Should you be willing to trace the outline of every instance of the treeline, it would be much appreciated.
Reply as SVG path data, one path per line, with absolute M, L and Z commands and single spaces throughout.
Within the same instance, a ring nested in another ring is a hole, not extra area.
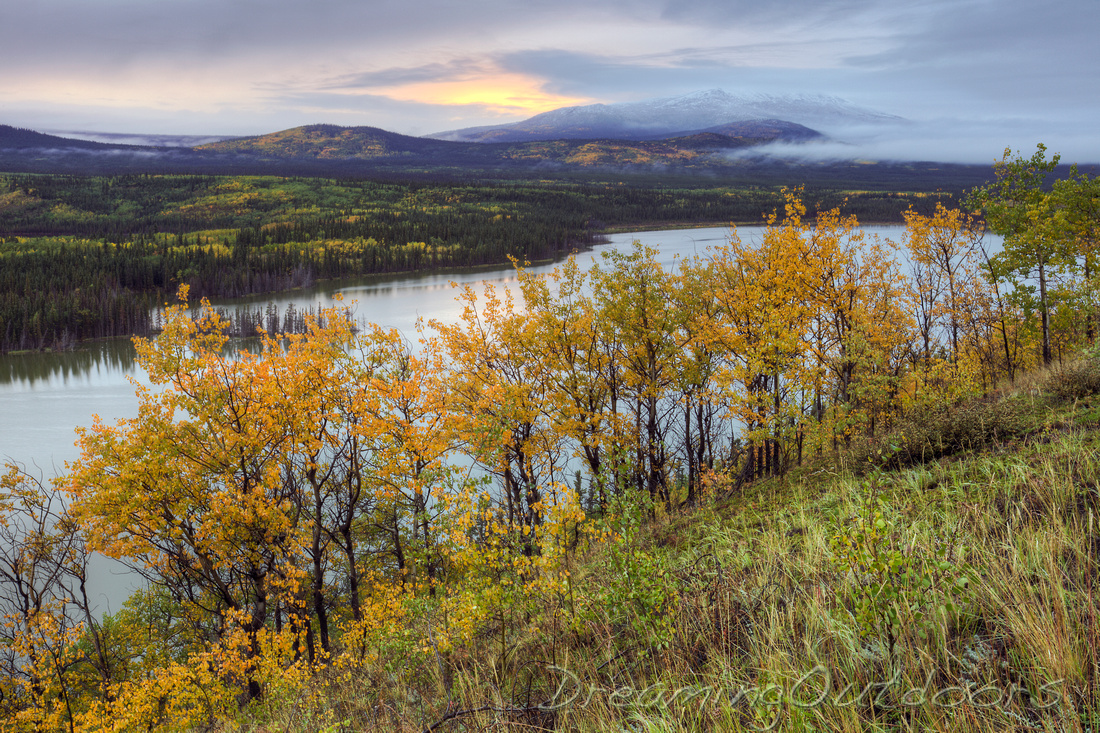
M 574 213 L 581 222 L 596 220 L 610 224 L 632 224 L 650 221 L 755 222 L 782 204 L 778 186 L 668 185 L 655 178 L 640 183 L 586 183 L 511 181 L 477 183 L 405 180 L 344 180 L 260 177 L 186 176 L 136 174 L 110 177 L 84 177 L 64 175 L 0 175 L 0 236 L 62 235 L 119 241 L 141 234 L 167 233 L 180 234 L 204 230 L 260 227 L 276 223 L 294 223 L 299 216 L 348 216 L 375 211 L 404 212 L 437 208 L 453 203 L 477 206 Z M 866 221 L 899 222 L 910 205 L 922 213 L 931 213 L 937 200 L 946 202 L 961 195 L 963 187 L 928 193 L 905 192 L 901 189 L 852 191 L 819 185 L 806 189 L 805 200 L 812 214 L 839 206 Z
M 672 223 L 755 221 L 782 203 L 777 191 L 766 188 L 659 189 L 618 184 L 504 183 L 496 185 L 193 176 L 159 176 L 143 174 L 104 178 L 64 176 L 8 176 L 0 178 L 0 351 L 68 346 L 81 339 L 149 333 L 151 308 L 169 298 L 182 283 L 189 286 L 194 297 L 228 298 L 305 286 L 312 281 L 374 273 L 424 270 L 552 258 L 596 241 L 602 228 L 647 222 Z M 909 207 L 925 213 L 951 197 L 819 190 L 806 193 L 812 207 L 824 210 L 839 205 L 874 220 L 898 221 Z
M 382 709 L 387 687 L 432 668 L 458 670 L 473 643 L 500 634 L 500 675 L 510 674 L 505 636 L 518 627 L 582 634 L 589 624 L 637 623 L 634 633 L 660 646 L 670 599 L 653 580 L 664 571 L 632 542 L 645 518 L 698 502 L 722 471 L 736 488 L 762 475 L 783 473 L 809 457 L 857 447 L 902 419 L 922 420 L 955 401 L 983 395 L 1027 366 L 1089 341 L 1096 271 L 1084 269 L 1098 226 L 1096 180 L 1076 176 L 1049 189 L 1024 174 L 1043 164 L 1006 158 L 995 182 L 972 197 L 1006 238 L 1003 253 L 984 253 L 975 220 L 958 208 L 908 214 L 901 242 L 878 242 L 837 209 L 811 217 L 794 191 L 757 241 L 731 241 L 668 272 L 648 247 L 610 253 L 586 273 L 571 259 L 546 278 L 520 270 L 516 295 L 465 289 L 458 323 L 430 323 L 415 348 L 395 332 L 356 329 L 338 308 L 307 321 L 306 335 L 265 339 L 261 353 L 226 353 L 227 320 L 209 309 L 194 318 L 183 305 L 167 310 L 159 338 L 137 343 L 138 360 L 158 389 L 141 391 L 138 417 L 81 431 L 81 455 L 53 493 L 14 467 L 4 478 L 6 516 L 23 523 L 0 543 L 0 606 L 8 623 L 0 630 L 0 702 L 13 730 L 165 729 L 206 725 L 248 701 L 284 694 L 322 673 L 337 678 L 366 668 L 386 670 L 370 691 Z M 87 557 L 93 549 L 121 559 L 150 581 L 117 614 L 101 622 L 92 613 L 86 592 Z M 579 553 L 591 543 L 604 543 L 614 585 L 599 598 L 573 575 Z M 1031 279 L 1039 266 L 1060 277 L 1043 302 L 1035 302 Z M 925 460 L 937 451 L 900 455 L 877 460 Z M 1057 255 L 1026 249 L 1039 238 Z
M 0 352 L 18 349 L 67 348 L 84 339 L 115 336 L 128 333 L 144 334 L 149 332 L 156 290 L 143 290 L 144 285 L 163 281 L 163 268 L 156 255 L 140 244 L 121 247 L 88 243 L 65 242 L 51 246 L 0 245 Z
M 157 232 L 179 233 L 204 229 L 240 226 L 236 216 L 199 214 L 188 216 L 172 208 L 217 185 L 218 178 L 202 176 L 164 176 L 137 174 L 108 177 L 60 175 L 11 175 L 0 177 L 0 192 L 5 204 L 0 215 L 0 234 L 29 236 L 60 235 L 88 238 L 107 238 L 112 241 L 125 241 L 139 234 L 150 235 Z

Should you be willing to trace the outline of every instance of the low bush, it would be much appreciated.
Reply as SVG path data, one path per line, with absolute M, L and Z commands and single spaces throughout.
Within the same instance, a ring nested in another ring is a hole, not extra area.
M 1044 390 L 1059 400 L 1068 402 L 1100 393 L 1100 358 L 1087 354 L 1082 358 L 1062 365 L 1051 370 L 1044 385 Z
M 1000 400 L 978 399 L 954 407 L 942 406 L 923 406 L 905 415 L 886 436 L 853 445 L 848 455 L 848 461 L 859 473 L 876 468 L 895 469 L 915 465 L 968 451 L 979 450 L 994 443 L 1011 439 L 1027 433 L 1029 405 L 1025 399 L 1014 397 Z
M 915 534 L 879 496 L 877 478 L 862 483 L 866 493 L 859 511 L 834 533 L 830 540 L 834 566 L 845 576 L 851 576 L 853 581 L 842 593 L 862 636 L 882 635 L 892 656 L 898 636 L 908 628 L 924 641 L 937 628 L 958 616 L 961 605 L 969 601 L 969 577 L 974 570 L 957 558 L 957 537 L 925 537 L 923 543 L 917 540 Z

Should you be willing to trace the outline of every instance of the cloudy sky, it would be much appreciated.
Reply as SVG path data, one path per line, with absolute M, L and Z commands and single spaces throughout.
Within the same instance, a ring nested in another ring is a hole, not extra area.
M 515 121 L 561 106 L 643 100 L 720 87 L 730 93 L 826 94 L 914 121 L 901 132 L 850 132 L 871 154 L 992 162 L 1007 145 L 1029 153 L 1040 140 L 1069 160 L 1100 161 L 1100 0 L 525 0 L 32 0 L 6 3 L 0 21 L 0 123 L 41 130 L 240 135 L 264 133 L 308 123 L 375 126 L 412 135 L 470 126 Z

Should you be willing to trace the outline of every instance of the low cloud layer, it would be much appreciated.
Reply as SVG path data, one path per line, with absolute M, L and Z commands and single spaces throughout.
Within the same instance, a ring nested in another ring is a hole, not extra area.
M 778 143 L 731 153 L 733 158 L 763 155 L 794 161 L 814 161 L 825 162 L 855 160 L 882 162 L 916 161 L 991 164 L 1002 157 L 1006 148 L 1029 157 L 1041 141 L 1049 151 L 1048 156 L 1058 153 L 1066 163 L 1099 161 L 1095 136 L 1069 123 L 1042 125 L 1033 120 L 1010 120 L 971 121 L 942 118 L 871 127 L 828 128 L 828 140 L 805 143 Z M 1042 136 L 1035 136 L 1041 126 L 1045 132 Z

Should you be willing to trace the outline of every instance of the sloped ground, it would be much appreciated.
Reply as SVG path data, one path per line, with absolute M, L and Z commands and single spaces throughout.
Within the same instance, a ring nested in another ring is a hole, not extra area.
M 733 497 L 720 477 L 701 507 L 623 528 L 619 542 L 593 542 L 572 570 L 569 593 L 502 608 L 469 647 L 441 649 L 428 614 L 380 651 L 378 663 L 289 689 L 217 727 L 222 730 L 268 731 L 363 730 L 426 731 L 714 731 L 741 730 L 848 731 L 1095 731 L 1100 723 L 1100 431 L 1100 361 L 1084 360 L 1027 378 L 1002 394 L 904 424 L 876 445 L 856 446 L 841 459 L 826 456 L 779 479 L 759 482 Z

